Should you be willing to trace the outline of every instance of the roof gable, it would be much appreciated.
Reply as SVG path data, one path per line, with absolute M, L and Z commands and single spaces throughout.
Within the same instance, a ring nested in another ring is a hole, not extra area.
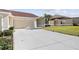
M 20 12 L 16 11 L 8 10 L 0 9 L 0 11 L 7 12 L 13 13 L 11 14 L 15 16 L 27 17 L 39 17 L 31 13 Z

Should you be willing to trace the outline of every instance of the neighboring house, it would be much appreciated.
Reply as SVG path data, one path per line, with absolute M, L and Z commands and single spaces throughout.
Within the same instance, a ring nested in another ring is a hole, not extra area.
M 49 21 L 49 25 L 54 26 L 72 26 L 73 24 L 73 19 L 69 17 L 58 15 L 54 15 L 56 16 L 52 16 Z
M 73 24 L 76 25 L 74 26 L 79 25 L 79 17 L 73 17 Z
M 36 28 L 37 26 L 36 18 L 37 20 L 38 16 L 34 15 L 35 14 L 21 12 L 8 10 L 0 9 L 0 30 L 6 30 L 10 27 L 15 27 L 13 28 L 17 29 L 30 28 L 28 27 L 32 28 Z
M 48 20 L 48 24 L 45 24 L 45 20 L 44 17 L 39 17 L 41 18 L 37 19 L 37 23 L 38 25 L 36 26 L 41 27 L 45 27 L 46 25 L 49 26 L 73 26 L 73 19 L 69 17 L 58 15 L 53 15 L 55 16 L 51 16 L 49 22 Z

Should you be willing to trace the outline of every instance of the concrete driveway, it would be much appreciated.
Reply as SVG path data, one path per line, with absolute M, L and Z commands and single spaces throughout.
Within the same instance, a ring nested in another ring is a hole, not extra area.
M 20 29 L 16 29 L 14 33 L 14 38 L 13 36 L 14 40 L 14 49 L 17 50 L 75 50 L 79 49 L 79 37 L 67 35 L 59 33 L 48 31 L 41 29 L 32 30 Z

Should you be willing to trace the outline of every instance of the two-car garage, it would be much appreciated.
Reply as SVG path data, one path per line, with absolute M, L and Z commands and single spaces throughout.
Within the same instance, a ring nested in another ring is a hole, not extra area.
M 36 18 L 34 17 L 17 17 L 15 16 L 13 20 L 13 27 L 14 25 L 15 29 L 19 29 L 28 28 L 34 28 L 35 26 Z

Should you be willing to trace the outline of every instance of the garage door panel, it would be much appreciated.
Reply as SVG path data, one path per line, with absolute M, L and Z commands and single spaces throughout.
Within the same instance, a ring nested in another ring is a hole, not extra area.
M 23 28 L 30 27 L 34 27 L 34 21 L 28 20 L 14 20 L 14 27 L 17 28 Z

